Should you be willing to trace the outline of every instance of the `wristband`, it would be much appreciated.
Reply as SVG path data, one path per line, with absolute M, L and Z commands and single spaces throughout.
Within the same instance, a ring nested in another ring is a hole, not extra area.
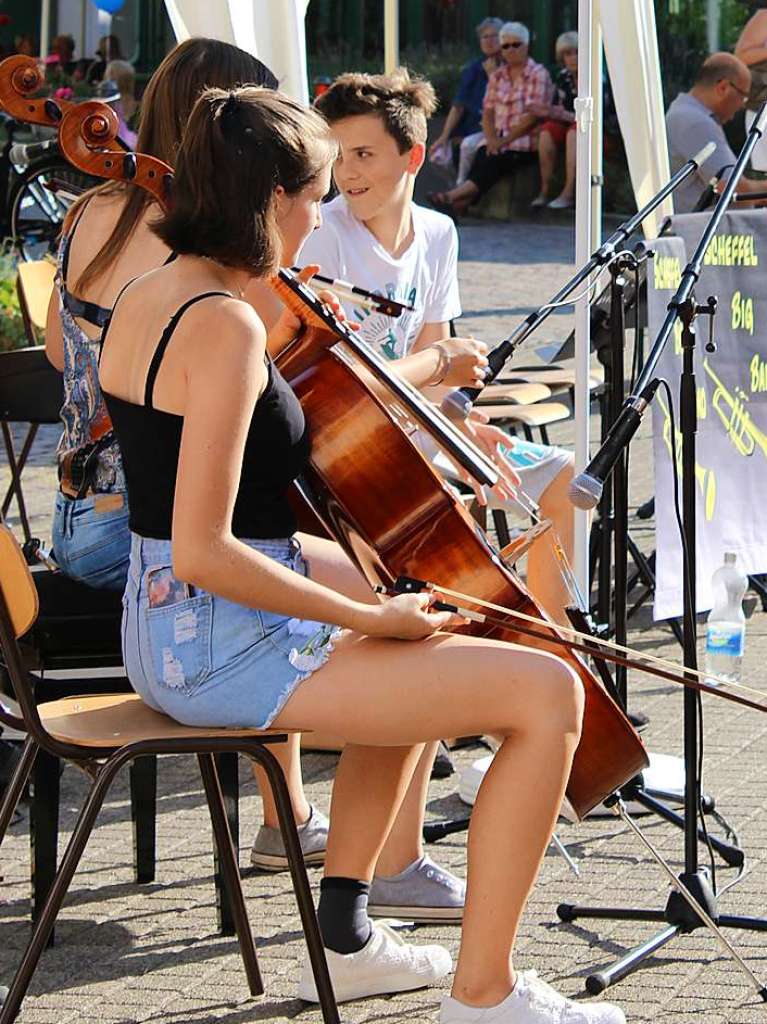
M 439 352 L 439 362 L 433 379 L 428 380 L 424 386 L 436 386 L 441 384 L 449 371 L 451 364 L 451 357 L 445 346 L 438 342 L 431 346 Z

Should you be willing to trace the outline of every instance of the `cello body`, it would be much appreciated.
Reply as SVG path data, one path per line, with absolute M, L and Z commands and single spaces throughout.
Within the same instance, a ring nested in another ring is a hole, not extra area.
M 390 586 L 399 575 L 423 579 L 545 620 L 545 616 L 514 572 L 504 564 L 491 543 L 415 445 L 413 435 L 418 425 L 400 403 L 376 381 L 368 369 L 343 344 L 331 348 L 339 338 L 313 322 L 276 360 L 301 402 L 312 436 L 312 457 L 301 483 L 302 492 L 331 535 L 337 539 L 371 584 Z M 555 624 L 538 627 L 552 634 L 551 646 L 539 640 L 535 645 L 555 652 L 577 672 L 586 693 L 582 733 L 567 788 L 567 798 L 576 818 L 581 818 L 649 764 L 645 748 L 630 722 L 579 655 L 557 645 Z M 517 632 L 511 616 L 507 626 L 474 623 L 459 627 L 458 631 L 530 646 L 530 640 Z M 279 294 L 301 316 L 289 293 L 278 287 Z

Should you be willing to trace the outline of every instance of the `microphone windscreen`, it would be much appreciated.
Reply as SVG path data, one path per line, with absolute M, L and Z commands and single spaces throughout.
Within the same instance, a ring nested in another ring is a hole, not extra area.
M 473 403 L 461 390 L 456 390 L 447 394 L 444 398 L 441 404 L 441 410 L 446 417 L 454 421 L 465 419 L 471 410 Z
M 604 485 L 601 481 L 584 472 L 574 478 L 571 483 L 568 490 L 568 497 L 570 501 L 576 508 L 587 511 L 595 508 L 601 497 Z

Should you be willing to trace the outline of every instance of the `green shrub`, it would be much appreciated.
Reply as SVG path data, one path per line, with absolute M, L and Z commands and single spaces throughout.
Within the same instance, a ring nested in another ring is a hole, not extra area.
M 27 337 L 20 308 L 16 284 L 18 258 L 14 252 L 11 240 L 6 240 L 0 249 L 0 352 L 26 347 L 29 343 Z

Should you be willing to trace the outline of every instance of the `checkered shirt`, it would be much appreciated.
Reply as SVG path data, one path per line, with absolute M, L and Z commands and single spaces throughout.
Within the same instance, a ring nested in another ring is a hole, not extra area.
M 512 82 L 509 66 L 505 64 L 490 75 L 483 105 L 483 111 L 492 110 L 494 114 L 496 131 L 499 137 L 504 137 L 525 113 L 525 107 L 530 103 L 550 104 L 553 92 L 553 85 L 548 72 L 544 66 L 528 58 L 522 74 Z M 526 152 L 536 151 L 538 144 L 538 130 L 536 126 L 532 131 L 515 139 L 503 146 L 502 150 Z

